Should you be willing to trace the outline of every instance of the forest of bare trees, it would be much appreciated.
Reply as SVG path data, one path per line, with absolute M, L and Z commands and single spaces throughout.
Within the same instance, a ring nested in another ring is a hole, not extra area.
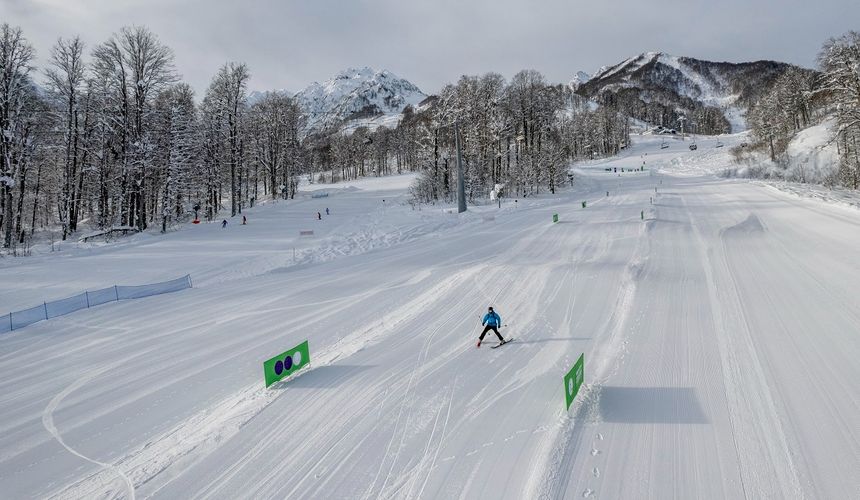
M 222 214 L 225 200 L 232 216 L 262 196 L 287 197 L 289 185 L 294 192 L 301 156 L 298 135 L 302 117 L 291 98 L 268 94 L 251 106 L 247 101 L 248 68 L 242 63 L 228 63 L 218 70 L 204 96 L 198 97 L 189 85 L 179 80 L 172 51 L 145 27 L 126 27 L 95 47 L 87 48 L 79 38 L 59 39 L 51 52 L 48 67 L 41 70 L 34 68 L 35 53 L 20 29 L 4 24 L 0 28 L 0 119 L 2 163 L 0 170 L 0 222 L 4 248 L 25 244 L 41 230 L 63 240 L 83 227 L 144 230 L 153 225 L 165 231 L 174 224 L 198 214 L 211 220 Z
M 505 186 L 503 194 L 519 197 L 556 188 L 567 181 L 566 166 L 569 159 L 613 155 L 628 142 L 627 120 L 610 107 L 590 105 L 565 86 L 550 84 L 536 71 L 521 71 L 508 83 L 498 74 L 460 78 L 419 109 L 407 108 L 396 128 L 358 129 L 351 133 L 303 134 L 305 119 L 295 98 L 271 91 L 249 101 L 250 70 L 244 63 L 228 62 L 216 72 L 202 97 L 179 78 L 172 50 L 146 27 L 125 27 L 95 47 L 86 47 L 80 38 L 59 39 L 51 51 L 47 68 L 35 68 L 35 51 L 19 28 L 0 25 L 0 117 L 2 165 L 0 169 L 0 223 L 5 248 L 28 245 L 35 236 L 66 239 L 83 229 L 162 230 L 195 217 L 209 220 L 239 214 L 260 199 L 289 199 L 296 195 L 300 175 L 330 181 L 419 170 L 423 174 L 413 193 L 419 202 L 452 202 L 456 178 L 454 121 L 459 127 L 469 201 L 485 197 L 497 184 Z

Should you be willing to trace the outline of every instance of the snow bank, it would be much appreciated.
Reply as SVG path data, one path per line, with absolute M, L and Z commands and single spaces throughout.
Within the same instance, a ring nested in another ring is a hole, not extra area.
M 805 129 L 797 133 L 787 147 L 784 163 L 786 172 L 785 180 L 807 183 L 823 183 L 837 171 L 839 159 L 836 144 L 833 139 L 835 134 L 836 121 L 831 117 L 820 124 Z

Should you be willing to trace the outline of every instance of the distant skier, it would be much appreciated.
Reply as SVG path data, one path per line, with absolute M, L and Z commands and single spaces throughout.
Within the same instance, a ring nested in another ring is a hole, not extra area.
M 330 212 L 328 207 L 325 209 L 327 217 L 329 214 L 330 216 Z
M 483 339 L 487 332 L 491 330 L 496 334 L 501 344 L 505 343 L 505 339 L 499 333 L 498 329 L 501 325 L 501 319 L 499 315 L 493 311 L 493 307 L 489 307 L 487 314 L 482 318 L 482 323 L 485 327 L 481 334 L 477 343 L 477 347 L 480 347 Z
M 318 220 L 321 220 L 321 214 L 319 211 L 317 214 L 318 218 Z
M 247 224 L 247 220 L 245 215 L 243 215 L 242 221 L 242 225 L 246 225 Z
M 226 228 L 227 224 L 227 220 L 225 219 L 223 220 L 222 221 L 222 229 Z

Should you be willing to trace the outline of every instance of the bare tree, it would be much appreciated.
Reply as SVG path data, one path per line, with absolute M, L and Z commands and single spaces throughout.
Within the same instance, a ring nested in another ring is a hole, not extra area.
M 4 247 L 9 248 L 12 243 L 13 221 L 13 204 L 12 193 L 15 183 L 19 181 L 22 174 L 22 165 L 25 160 L 26 148 L 21 147 L 28 144 L 28 137 L 30 133 L 30 122 L 28 115 L 28 108 L 34 93 L 29 75 L 32 69 L 30 65 L 34 57 L 34 50 L 24 37 L 20 28 L 14 28 L 5 23 L 0 26 L 0 189 L 0 227 L 4 228 Z
M 85 64 L 83 60 L 84 43 L 78 37 L 67 40 L 60 38 L 52 50 L 50 62 L 52 67 L 45 72 L 47 77 L 49 90 L 65 114 L 63 122 L 65 127 L 64 142 L 65 155 L 59 215 L 62 228 L 62 240 L 66 239 L 68 234 L 76 230 L 77 223 L 75 209 L 80 194 L 76 191 L 78 184 L 80 149 L 79 103 L 85 76 Z
M 240 142 L 240 129 L 247 102 L 247 85 L 250 75 L 247 66 L 243 63 L 230 62 L 221 67 L 211 83 L 206 96 L 207 108 L 225 132 L 230 172 L 231 216 L 234 216 L 241 211 L 241 194 L 237 184 L 237 170 L 240 166 L 241 159 Z
M 838 133 L 840 148 L 840 159 L 839 176 L 843 184 L 853 189 L 860 189 L 860 32 L 852 31 L 839 37 L 830 39 L 825 43 L 819 56 L 819 63 L 824 73 L 820 91 L 826 93 L 834 103 L 839 126 Z

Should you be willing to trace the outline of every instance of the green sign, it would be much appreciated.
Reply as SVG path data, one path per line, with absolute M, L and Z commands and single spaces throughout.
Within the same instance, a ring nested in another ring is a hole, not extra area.
M 557 223 L 558 222 L 559 218 L 558 214 L 553 214 L 553 223 Z
M 308 340 L 293 348 L 264 362 L 265 385 L 267 387 L 295 373 L 309 363 L 310 359 L 309 353 Z
M 579 358 L 568 373 L 564 376 L 564 382 L 566 402 L 566 406 L 568 410 L 579 390 L 584 380 L 584 354 L 581 354 Z

